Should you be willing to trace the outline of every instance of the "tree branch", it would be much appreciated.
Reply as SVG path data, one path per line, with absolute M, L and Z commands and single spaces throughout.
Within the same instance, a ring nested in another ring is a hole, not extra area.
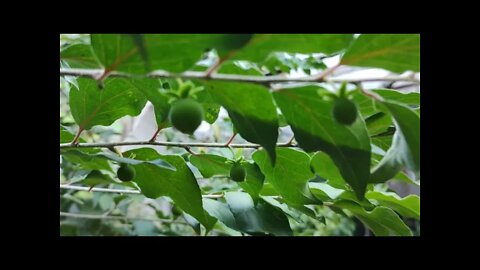
M 137 190 L 119 189 L 98 188 L 92 188 L 80 186 L 66 185 L 61 185 L 60 183 L 60 188 L 63 189 L 75 190 L 82 191 L 103 192 L 109 193 L 130 194 L 141 194 L 141 192 Z M 212 199 L 221 198 L 225 195 L 223 194 L 209 194 L 205 195 L 202 195 L 202 198 L 210 198 Z
M 268 77 L 246 75 L 224 74 L 217 74 L 219 73 L 210 74 L 203 72 L 191 71 L 187 71 L 183 73 L 172 73 L 164 71 L 156 71 L 143 75 L 131 74 L 112 71 L 109 75 L 109 77 L 126 77 L 139 78 L 143 77 L 160 78 L 171 78 L 194 79 L 216 80 L 257 83 L 265 85 L 269 85 L 270 83 L 303 82 L 321 82 L 325 81 L 336 82 L 350 82 L 385 81 L 407 81 L 419 84 L 420 82 L 418 79 L 410 77 L 394 76 L 371 78 L 337 78 L 333 77 L 325 78 L 326 74 L 324 73 L 319 75 L 300 78 L 286 78 L 283 76 L 266 76 Z M 102 69 L 66 69 L 60 68 L 60 75 L 62 76 L 66 75 L 73 76 L 89 77 L 96 80 L 100 74 L 104 74 Z
M 155 218 L 134 217 L 112 216 L 106 215 L 108 216 L 99 215 L 85 214 L 81 214 L 64 212 L 60 212 L 60 216 L 67 217 L 75 218 L 90 219 L 95 219 L 116 220 L 139 220 L 154 221 L 166 223 L 172 223 L 189 225 L 185 222 L 174 220 Z
M 227 147 L 236 148 L 258 148 L 262 146 L 258 144 L 231 144 L 227 145 L 224 143 L 198 143 L 194 142 L 188 143 L 162 142 L 136 141 L 132 141 L 130 142 L 124 142 L 102 143 L 79 143 L 75 145 L 70 143 L 66 143 L 60 144 L 60 148 L 91 148 L 100 147 L 107 148 L 116 146 L 137 145 L 145 145 L 162 146 L 179 147 L 183 148 L 190 147 L 200 147 L 223 148 L 229 148 Z M 297 147 L 297 144 L 279 143 L 275 146 L 280 147 Z

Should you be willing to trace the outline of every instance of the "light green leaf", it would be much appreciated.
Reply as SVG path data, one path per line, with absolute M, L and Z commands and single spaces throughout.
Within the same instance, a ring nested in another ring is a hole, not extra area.
M 264 150 L 256 151 L 252 157 L 258 165 L 268 181 L 288 204 L 296 205 L 313 204 L 319 203 L 319 201 L 311 194 L 307 184 L 308 181 L 314 178 L 314 174 L 309 170 L 310 158 L 306 153 L 286 148 L 277 148 L 277 161 L 274 167 L 268 161 L 267 154 Z
M 336 202 L 334 206 L 342 209 L 346 209 L 350 211 L 356 217 L 366 224 L 373 232 L 377 236 L 411 236 L 413 235 L 410 229 L 394 211 L 388 208 L 379 206 L 371 211 L 364 210 L 363 208 L 352 202 L 344 201 Z
M 148 148 L 142 148 L 128 151 L 123 154 L 130 157 L 130 154 L 135 154 L 135 159 L 144 160 L 148 161 L 162 159 L 166 161 L 175 167 L 176 171 L 166 169 L 146 163 L 134 165 L 136 172 L 136 176 L 134 180 L 140 188 L 142 193 L 147 197 L 155 199 L 161 196 L 167 196 L 171 198 L 178 207 L 195 218 L 206 227 L 208 232 L 212 228 L 216 221 L 213 217 L 210 216 L 203 210 L 201 192 L 197 182 L 193 174 L 190 170 L 181 156 L 175 155 L 160 155 L 155 150 Z
M 397 194 L 390 192 L 385 192 L 371 191 L 366 193 L 366 198 L 376 200 L 381 206 L 385 206 L 390 208 L 394 210 L 404 217 L 408 217 L 413 218 L 420 220 L 420 198 L 416 195 L 409 195 L 401 199 Z
M 71 68 L 90 68 L 94 69 L 96 68 L 100 68 L 100 65 L 92 49 L 91 45 L 83 44 L 75 44 L 70 46 L 69 46 L 64 49 L 60 52 L 60 59 L 66 61 Z
M 361 34 L 347 50 L 341 60 L 341 64 L 346 65 L 381 68 L 393 71 L 399 73 L 409 70 L 414 71 L 420 71 L 420 34 Z
M 319 53 L 330 54 L 341 51 L 349 45 L 353 38 L 353 34 L 256 34 L 241 50 L 234 55 L 233 59 L 247 60 L 255 62 L 260 62 L 266 59 L 271 52 L 278 52 L 301 53 L 307 54 L 314 53 Z
M 70 107 L 74 119 L 79 126 L 84 129 L 89 129 L 96 125 L 100 125 L 107 126 L 111 124 L 116 120 L 126 115 L 136 116 L 140 113 L 146 102 L 145 97 L 132 85 L 133 83 L 124 78 L 110 78 L 105 81 L 104 89 L 99 90 L 96 81 L 86 78 L 78 78 L 79 89 L 71 89 L 70 94 Z
M 268 89 L 262 86 L 248 83 L 236 83 L 216 81 L 209 81 L 205 83 L 211 96 L 215 100 L 227 110 L 235 128 L 242 137 L 248 141 L 262 145 L 268 152 L 273 165 L 275 162 L 275 150 L 278 134 L 278 121 L 276 109 L 271 95 Z
M 371 90 L 368 90 L 380 96 L 389 101 L 394 101 L 408 105 L 417 107 L 420 103 L 420 94 L 415 92 L 405 93 L 400 92 L 396 90 L 386 89 L 375 89 Z M 381 108 L 379 108 L 373 99 L 369 97 L 357 90 L 352 93 L 353 100 L 357 103 L 360 113 L 366 118 L 373 115 L 378 112 L 379 112 Z
M 225 162 L 229 159 L 222 156 L 215 155 L 209 154 L 198 154 L 196 155 L 191 155 L 189 158 L 190 162 L 199 170 L 203 177 L 209 178 L 216 175 L 228 176 L 232 165 Z
M 339 171 L 330 157 L 324 152 L 318 152 L 312 157 L 310 165 L 314 172 L 321 177 L 327 180 L 328 184 L 333 187 L 341 189 L 346 189 L 345 183 L 346 184 Z
M 274 95 L 276 101 L 282 112 L 290 125 L 301 148 L 308 152 L 320 150 L 328 154 L 338 168 L 343 178 L 355 191 L 359 199 L 363 199 L 370 172 L 369 173 L 371 151 L 370 140 L 364 121 L 361 117 L 357 117 L 356 121 L 350 126 L 340 124 L 334 119 L 332 114 L 333 106 L 333 101 L 325 99 L 316 92 L 320 88 L 313 86 L 307 86 L 303 87 L 283 89 L 275 92 Z

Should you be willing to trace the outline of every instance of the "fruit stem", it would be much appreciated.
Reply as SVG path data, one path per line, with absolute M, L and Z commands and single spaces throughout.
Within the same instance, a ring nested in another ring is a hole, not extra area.
M 188 152 L 193 155 L 198 155 L 196 153 L 192 151 L 190 146 L 187 146 L 183 148 Z
M 83 132 L 84 128 L 82 127 L 80 127 L 78 131 L 71 144 L 76 146 L 77 144 L 78 146 L 78 141 L 82 132 Z
M 295 137 L 293 135 L 286 144 L 287 145 L 291 145 Z
M 233 134 L 230 138 L 226 143 L 225 146 L 229 146 L 230 145 L 237 134 L 238 133 L 233 133 Z

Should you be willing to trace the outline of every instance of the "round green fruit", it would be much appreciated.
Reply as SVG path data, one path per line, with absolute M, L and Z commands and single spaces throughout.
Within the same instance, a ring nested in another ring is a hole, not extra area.
M 169 118 L 171 123 L 173 127 L 182 132 L 188 134 L 193 134 L 195 130 L 199 127 L 204 117 L 204 112 L 202 107 L 199 103 L 194 100 L 190 99 L 181 99 L 173 103 L 170 109 Z
M 230 176 L 233 181 L 240 182 L 244 181 L 246 176 L 246 171 L 244 167 L 240 164 L 234 164 L 231 169 L 230 172 Z
M 171 210 L 172 214 L 176 216 L 178 216 L 182 214 L 182 212 L 179 208 L 174 205 L 173 206 Z
M 117 175 L 120 180 L 124 182 L 126 182 L 130 181 L 134 178 L 136 173 L 134 168 L 131 165 L 123 163 L 117 171 Z
M 355 104 L 351 101 L 345 98 L 337 98 L 335 101 L 333 108 L 333 115 L 335 120 L 341 124 L 348 125 L 350 125 L 354 123 L 357 117 L 357 109 Z

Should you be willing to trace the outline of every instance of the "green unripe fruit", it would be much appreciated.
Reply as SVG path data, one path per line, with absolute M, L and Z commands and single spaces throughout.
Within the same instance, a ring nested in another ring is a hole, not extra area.
M 171 123 L 173 127 L 182 132 L 188 134 L 193 134 L 195 130 L 199 127 L 204 117 L 204 112 L 202 107 L 199 103 L 194 100 L 190 99 L 181 99 L 172 104 L 170 109 L 169 118 Z
M 130 181 L 134 178 L 136 173 L 134 168 L 130 165 L 128 164 L 122 163 L 120 167 L 117 171 L 117 175 L 120 180 L 124 182 Z
M 357 117 L 357 109 L 355 104 L 351 101 L 345 98 L 337 98 L 335 101 L 333 108 L 333 115 L 335 120 L 340 123 L 346 125 L 350 125 L 354 123 Z
M 171 210 L 171 211 L 174 216 L 178 216 L 182 214 L 182 212 L 179 208 L 174 205 L 173 206 Z
M 231 169 L 230 172 L 230 176 L 233 181 L 240 182 L 244 181 L 246 176 L 246 171 L 244 167 L 240 164 L 234 164 Z

